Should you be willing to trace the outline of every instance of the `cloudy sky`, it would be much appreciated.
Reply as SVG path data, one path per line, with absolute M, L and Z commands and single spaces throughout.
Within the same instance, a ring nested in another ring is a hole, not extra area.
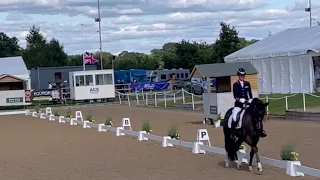
M 236 27 L 240 35 L 249 38 L 256 38 L 261 39 L 267 36 L 270 30 L 273 34 L 290 27 L 296 27 L 309 26 L 309 14 L 304 12 L 304 8 L 308 6 L 308 0 L 100 0 L 103 51 L 108 51 L 116 54 L 124 50 L 149 53 L 151 49 L 160 48 L 166 42 L 187 39 L 198 41 L 214 42 L 219 32 L 219 22 L 224 21 L 230 23 Z M 86 50 L 94 51 L 99 49 L 99 44 L 98 23 L 94 23 L 94 18 L 98 16 L 97 0 L 0 0 L 0 30 L 11 36 L 15 36 L 19 38 L 22 46 L 25 46 L 25 36 L 30 28 L 33 24 L 41 28 L 41 31 L 49 38 L 55 37 L 65 46 L 65 50 L 69 54 L 81 53 Z M 312 24 L 317 25 L 317 21 L 320 21 L 320 0 L 312 0 L 313 16 L 314 20 Z

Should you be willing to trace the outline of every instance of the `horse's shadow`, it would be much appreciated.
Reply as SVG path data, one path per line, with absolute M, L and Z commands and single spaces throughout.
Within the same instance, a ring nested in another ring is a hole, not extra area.
M 225 162 L 223 161 L 221 161 L 217 163 L 218 165 L 219 166 L 226 169 L 231 168 L 229 169 L 233 169 L 241 171 L 250 172 L 249 169 L 249 167 L 247 163 L 242 163 L 241 169 L 237 169 L 237 164 L 235 162 L 231 162 L 230 160 L 229 165 L 229 167 L 227 168 L 225 166 Z M 259 173 L 255 171 L 254 170 L 254 174 L 261 175 L 261 173 Z
M 191 121 L 193 122 L 189 121 L 191 122 L 187 122 L 188 124 L 199 125 L 212 125 L 213 127 L 214 123 L 208 122 L 205 123 L 207 124 L 203 124 L 203 121 Z

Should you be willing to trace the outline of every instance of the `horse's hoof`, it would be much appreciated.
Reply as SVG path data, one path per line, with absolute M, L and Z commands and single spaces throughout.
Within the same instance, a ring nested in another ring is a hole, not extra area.
M 260 162 L 257 164 L 257 168 L 259 172 L 262 172 L 263 170 L 261 162 Z
M 229 163 L 225 163 L 225 168 L 229 168 Z
M 241 165 L 237 165 L 237 169 L 240 170 L 241 170 Z
M 249 166 L 249 171 L 252 172 L 253 172 L 253 167 L 251 166 Z

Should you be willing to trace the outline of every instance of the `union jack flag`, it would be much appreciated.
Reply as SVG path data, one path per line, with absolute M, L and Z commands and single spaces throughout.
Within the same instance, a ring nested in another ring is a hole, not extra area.
M 83 54 L 83 60 L 84 64 L 95 64 L 99 62 L 100 61 L 94 58 L 92 53 L 86 52 Z

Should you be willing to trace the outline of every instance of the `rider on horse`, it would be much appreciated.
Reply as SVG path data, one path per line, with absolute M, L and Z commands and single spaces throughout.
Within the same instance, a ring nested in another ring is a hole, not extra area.
M 239 68 L 237 72 L 237 74 L 239 78 L 239 80 L 233 84 L 233 94 L 235 99 L 235 103 L 234 107 L 232 111 L 232 120 L 233 122 L 231 124 L 231 138 L 234 139 L 235 139 L 235 137 L 234 133 L 237 120 L 238 113 L 244 108 L 245 108 L 245 103 L 249 101 L 253 98 L 252 93 L 251 87 L 249 82 L 248 81 L 244 81 L 246 73 L 245 69 L 243 68 Z M 262 138 L 267 136 L 264 130 L 263 131 L 263 127 L 261 124 L 259 131 L 260 129 L 260 137 L 262 137 Z

